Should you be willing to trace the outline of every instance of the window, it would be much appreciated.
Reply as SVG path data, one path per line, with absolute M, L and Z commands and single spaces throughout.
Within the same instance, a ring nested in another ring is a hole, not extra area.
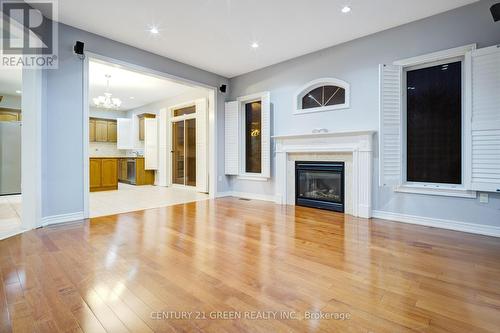
M 414 69 L 410 68 L 405 69 L 406 81 L 406 181 L 411 182 L 454 184 L 462 184 L 462 60 Z
M 261 149 L 262 145 L 261 138 L 261 101 L 256 101 L 245 104 L 245 173 L 261 173 Z
M 305 114 L 313 112 L 329 111 L 331 110 L 344 109 L 349 107 L 349 84 L 341 80 L 333 78 L 324 78 L 309 82 L 297 91 L 297 92 L 294 96 L 294 103 L 296 107 L 294 114 Z
M 225 107 L 225 174 L 238 176 L 238 178 L 248 180 L 256 180 L 267 181 L 270 177 L 271 144 L 270 121 L 270 96 L 269 92 L 263 92 L 246 96 L 240 97 L 236 101 L 230 102 L 226 102 Z

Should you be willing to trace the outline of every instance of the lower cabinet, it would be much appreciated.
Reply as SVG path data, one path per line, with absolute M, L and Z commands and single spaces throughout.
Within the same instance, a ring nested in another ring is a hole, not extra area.
M 114 158 L 90 158 L 89 166 L 90 172 L 90 191 L 93 192 L 97 191 L 116 190 L 118 187 L 118 159 Z

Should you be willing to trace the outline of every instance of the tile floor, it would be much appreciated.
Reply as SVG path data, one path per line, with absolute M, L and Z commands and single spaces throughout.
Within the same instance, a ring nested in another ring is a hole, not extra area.
M 0 196 L 0 239 L 3 238 L 3 235 L 9 235 L 16 231 L 21 229 L 21 195 L 10 195 L 8 196 Z
M 141 186 L 137 186 L 120 183 L 118 190 L 113 191 L 91 192 L 89 202 L 90 218 L 95 217 L 111 215 L 121 213 L 161 207 L 183 203 L 208 199 L 208 194 L 200 193 L 190 189 L 171 187 L 149 186 L 150 185 Z

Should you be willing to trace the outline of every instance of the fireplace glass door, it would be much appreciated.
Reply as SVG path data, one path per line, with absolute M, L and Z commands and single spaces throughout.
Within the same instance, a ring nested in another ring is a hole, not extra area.
M 339 162 L 296 162 L 296 204 L 306 206 L 333 210 L 344 212 L 344 164 Z

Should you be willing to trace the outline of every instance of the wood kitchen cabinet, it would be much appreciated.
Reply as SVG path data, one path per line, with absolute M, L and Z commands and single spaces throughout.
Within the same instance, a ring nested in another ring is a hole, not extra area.
M 152 170 L 145 170 L 145 159 L 143 158 L 136 158 L 136 185 L 154 185 L 155 177 L 155 172 Z
M 119 169 L 118 180 L 121 182 L 126 182 L 128 181 L 127 164 L 127 158 L 120 158 L 119 163 Z
M 89 122 L 89 141 L 91 142 L 95 142 L 96 140 L 96 120 L 94 119 L 90 119 Z
M 90 176 L 90 192 L 112 190 L 118 190 L 118 158 L 90 158 L 89 164 Z
M 117 143 L 117 124 L 116 120 L 111 119 L 89 118 L 89 142 L 104 142 Z
M 107 141 L 110 142 L 117 142 L 117 123 L 112 121 L 108 121 L 107 126 L 108 126 L 107 133 Z
M 0 121 L 11 122 L 17 121 L 21 121 L 21 110 L 4 108 L 0 108 Z
M 146 113 L 138 115 L 139 121 L 139 139 L 140 141 L 144 141 L 144 136 L 145 132 L 144 127 L 145 129 L 144 120 L 146 118 L 155 118 L 156 116 L 156 115 L 148 113 Z

